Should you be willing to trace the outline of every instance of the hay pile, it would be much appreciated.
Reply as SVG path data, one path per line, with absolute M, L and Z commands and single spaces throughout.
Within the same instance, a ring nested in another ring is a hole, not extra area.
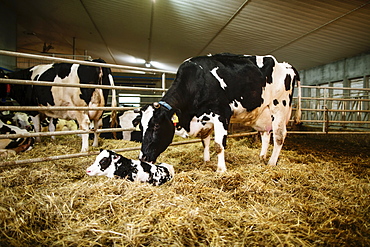
M 260 163 L 258 157 L 260 144 L 255 142 L 253 138 L 229 139 L 226 159 L 228 171 L 223 174 L 215 174 L 217 157 L 212 154 L 212 161 L 206 164 L 202 160 L 201 143 L 169 147 L 159 160 L 175 165 L 176 173 L 174 180 L 159 187 L 103 177 L 88 177 L 84 171 L 94 160 L 96 156 L 19 166 L 0 170 L 0 246 L 210 246 L 370 246 L 370 223 L 369 142 L 360 144 L 337 138 L 297 136 L 288 136 L 277 167 L 270 167 Z M 50 147 L 48 138 L 29 152 L 19 155 L 18 159 L 79 152 L 81 139 L 71 136 L 58 138 Z M 101 147 L 111 149 L 139 145 L 122 141 L 104 140 Z M 138 150 L 122 154 L 130 158 L 137 158 Z

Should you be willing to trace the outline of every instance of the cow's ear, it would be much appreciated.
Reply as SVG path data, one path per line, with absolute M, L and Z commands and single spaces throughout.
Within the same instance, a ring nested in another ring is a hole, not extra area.
M 172 114 L 171 120 L 175 127 L 178 127 L 179 125 L 179 121 L 180 123 L 179 119 L 181 116 L 181 111 L 179 109 L 175 109 Z
M 179 109 L 175 109 L 174 114 L 176 114 L 180 119 L 182 112 L 181 114 L 181 110 Z

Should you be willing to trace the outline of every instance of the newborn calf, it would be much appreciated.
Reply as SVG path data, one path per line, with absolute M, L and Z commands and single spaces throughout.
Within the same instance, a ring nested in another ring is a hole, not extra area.
M 162 163 L 158 165 L 155 165 L 137 160 L 128 159 L 110 150 L 101 150 L 94 163 L 86 170 L 87 174 L 91 176 L 95 176 L 104 175 L 111 178 L 117 176 L 121 178 L 125 178 L 130 181 L 137 181 L 146 182 L 152 184 L 156 186 L 160 185 L 172 179 L 174 175 L 174 171 L 173 166 L 168 164 Z

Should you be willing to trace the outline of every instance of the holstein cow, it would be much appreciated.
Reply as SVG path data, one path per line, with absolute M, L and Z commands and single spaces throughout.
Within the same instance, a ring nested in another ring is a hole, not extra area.
M 2 111 L 4 112 L 0 112 L 0 120 L 4 123 L 16 126 L 20 128 L 20 129 L 24 129 L 28 131 L 33 130 L 33 126 L 32 125 L 30 122 L 30 118 L 29 117 L 26 113 L 20 112 L 14 112 L 14 113 L 7 111 Z
M 118 113 L 115 120 L 119 125 L 114 127 L 119 128 L 130 129 L 132 130 L 125 130 L 121 132 L 104 132 L 100 134 L 100 137 L 106 139 L 114 139 L 141 142 L 142 138 L 142 132 L 139 128 L 140 119 L 136 118 L 140 115 L 130 110 L 123 113 Z M 103 129 L 111 128 L 112 124 L 112 119 L 111 114 L 103 114 L 102 121 L 103 125 Z M 90 134 L 90 138 L 92 138 L 92 134 Z
M 34 138 L 32 137 L 26 137 L 22 138 L 12 138 L 0 139 L 0 155 L 7 155 L 10 153 L 16 154 L 20 152 L 26 151 L 32 149 L 32 147 L 34 143 Z M 1 135 L 10 134 L 24 134 L 28 132 L 25 130 L 12 125 L 4 124 L 0 119 L 0 133 Z
M 174 171 L 173 166 L 165 163 L 155 165 L 137 160 L 132 160 L 124 157 L 110 150 L 101 150 L 95 161 L 86 171 L 88 175 L 93 176 L 100 176 L 104 175 L 111 178 L 117 176 L 120 178 L 124 178 L 130 181 L 137 181 L 149 183 L 156 186 L 160 185 L 172 179 L 174 175 Z
M 154 103 L 143 111 L 142 122 L 144 131 L 140 157 L 143 161 L 155 162 L 158 156 L 168 147 L 172 140 L 175 128 L 172 121 L 173 115 L 177 114 L 179 121 L 178 125 L 184 128 L 190 135 L 200 137 L 204 145 L 204 161 L 210 160 L 209 150 L 210 134 L 214 128 L 216 151 L 218 155 L 218 172 L 226 171 L 224 155 L 224 149 L 226 145 L 227 131 L 230 122 L 241 123 L 252 127 L 258 131 L 262 132 L 262 149 L 260 155 L 265 160 L 271 131 L 273 131 L 274 147 L 273 152 L 268 164 L 275 166 L 286 135 L 286 125 L 290 117 L 292 106 L 292 102 L 294 83 L 299 81 L 298 73 L 289 63 L 280 63 L 272 56 L 255 56 L 224 54 L 213 55 L 196 57 L 186 60 L 179 68 L 174 82 L 159 103 Z
M 109 90 L 105 89 L 86 88 L 30 85 L 11 85 L 10 97 L 14 98 L 21 106 L 60 106 L 81 107 L 85 106 L 94 107 L 99 107 L 104 106 L 107 102 Z M 85 65 L 61 63 L 56 64 L 40 65 L 24 70 L 7 74 L 7 77 L 11 79 L 21 79 L 39 81 L 46 81 L 69 84 L 93 84 L 114 85 L 112 74 L 109 68 L 89 66 Z M 76 119 L 81 130 L 89 130 L 90 119 L 94 122 L 94 128 L 97 129 L 102 125 L 101 121 L 102 111 L 83 111 L 79 110 L 61 111 L 48 111 L 42 112 L 46 115 L 53 118 Z M 33 120 L 36 132 L 40 131 L 40 124 L 38 112 L 31 112 L 30 115 L 34 116 Z M 82 145 L 81 152 L 88 152 L 88 134 L 82 134 Z M 115 90 L 112 90 L 112 106 L 116 106 Z M 98 146 L 98 133 L 95 134 L 93 146 Z M 105 63 L 100 58 L 92 61 Z
M 141 122 L 141 111 L 128 110 L 121 114 L 117 114 L 118 122 L 119 126 L 117 127 L 120 128 L 127 129 L 120 132 L 116 132 L 116 137 L 113 136 L 112 132 L 101 133 L 100 137 L 107 139 L 121 139 L 130 141 L 141 142 L 143 134 L 142 129 Z M 111 124 L 111 117 L 108 115 L 103 116 L 103 128 L 108 128 Z M 183 128 L 175 130 L 175 134 L 183 138 L 187 138 L 188 136 L 187 132 Z

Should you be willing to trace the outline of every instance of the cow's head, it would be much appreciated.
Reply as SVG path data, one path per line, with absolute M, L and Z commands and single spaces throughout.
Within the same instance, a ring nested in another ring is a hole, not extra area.
M 174 134 L 175 130 L 175 126 L 173 122 L 173 117 L 175 113 L 178 114 L 178 112 L 165 102 L 160 101 L 160 103 L 156 102 L 151 105 L 144 106 L 141 110 L 142 114 L 141 122 L 143 130 L 143 137 L 141 151 L 139 158 L 143 161 L 155 163 L 158 156 L 169 146 L 172 141 Z
M 86 173 L 91 176 L 101 176 L 114 177 L 114 173 L 116 169 L 115 164 L 120 157 L 115 153 L 109 150 L 101 150 L 100 154 L 97 156 L 95 161 L 91 166 L 87 168 Z

